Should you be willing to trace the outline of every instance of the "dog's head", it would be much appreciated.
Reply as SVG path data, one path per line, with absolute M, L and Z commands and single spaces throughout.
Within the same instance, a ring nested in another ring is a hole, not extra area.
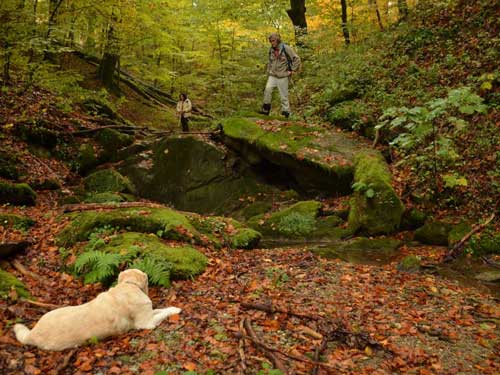
M 143 272 L 137 269 L 129 269 L 120 273 L 118 277 L 118 284 L 127 282 L 136 285 L 147 295 L 148 293 L 148 275 Z

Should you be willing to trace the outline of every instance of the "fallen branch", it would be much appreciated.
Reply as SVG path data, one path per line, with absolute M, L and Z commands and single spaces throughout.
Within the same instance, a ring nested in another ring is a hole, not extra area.
M 268 304 L 248 303 L 243 302 L 239 305 L 246 309 L 252 309 L 266 312 L 271 314 L 276 313 L 282 313 L 293 316 L 306 319 L 313 320 L 319 320 L 320 317 L 303 314 L 293 312 L 288 310 L 275 307 L 273 304 L 269 303 Z
M 326 363 L 314 361 L 307 358 L 288 353 L 276 348 L 267 345 L 263 343 L 255 337 L 255 338 L 249 335 L 242 335 L 241 337 L 251 340 L 254 344 L 262 349 L 265 349 L 267 352 L 263 352 L 268 358 L 272 360 L 268 355 L 268 352 L 272 352 L 278 353 L 286 357 L 294 360 L 312 365 L 326 368 L 331 369 L 337 369 L 337 367 L 330 365 Z M 283 373 L 288 374 L 283 369 L 279 368 Z M 245 320 L 249 320 L 246 317 Z M 274 367 L 278 368 L 277 366 Z
M 30 271 L 26 268 L 18 261 L 16 260 L 12 260 L 14 261 L 11 261 L 12 266 L 22 274 L 26 276 L 36 280 L 44 284 L 46 280 L 40 276 Z
M 77 204 L 70 204 L 62 206 L 63 213 L 81 211 L 92 210 L 107 209 L 130 208 L 138 207 L 161 208 L 165 208 L 165 205 L 155 203 L 145 202 L 122 202 L 118 203 L 99 203 Z
M 444 257 L 442 262 L 445 263 L 453 260 L 461 254 L 462 248 L 467 241 L 475 234 L 481 231 L 495 218 L 494 212 L 485 222 L 479 225 L 475 225 L 472 230 L 463 237 L 459 242 L 455 244 L 452 248 Z
M 241 367 L 243 371 L 245 371 L 247 367 L 246 364 L 245 352 L 244 351 L 245 343 L 243 335 L 239 339 L 239 351 Z M 244 332 L 244 320 L 241 320 L 239 325 L 240 331 L 240 332 Z
M 319 361 L 320 357 L 325 350 L 326 350 L 328 342 L 327 338 L 323 338 L 321 344 L 315 348 L 314 358 L 313 359 L 316 363 L 313 368 L 311 372 L 311 375 L 318 375 L 319 369 Z
M 254 343 L 273 364 L 275 368 L 279 369 L 285 375 L 289 374 L 289 373 L 283 362 L 272 352 L 276 351 L 268 347 L 259 340 L 255 332 L 252 327 L 250 320 L 246 317 L 243 322 L 248 338 Z

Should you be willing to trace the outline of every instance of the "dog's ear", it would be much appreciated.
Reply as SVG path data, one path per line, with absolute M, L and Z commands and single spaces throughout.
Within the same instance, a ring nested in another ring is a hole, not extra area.
M 119 284 L 124 281 L 123 279 L 125 278 L 126 274 L 127 271 L 124 271 L 120 272 L 120 273 L 118 277 L 117 284 Z

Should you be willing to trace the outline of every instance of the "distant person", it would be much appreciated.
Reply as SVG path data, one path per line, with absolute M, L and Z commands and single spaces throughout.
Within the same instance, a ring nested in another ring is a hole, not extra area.
M 300 57 L 297 54 L 290 46 L 282 42 L 279 33 L 272 33 L 268 38 L 271 45 L 269 52 L 269 58 L 267 66 L 267 70 L 268 78 L 264 92 L 263 106 L 260 113 L 269 115 L 271 108 L 272 94 L 273 90 L 277 87 L 280 93 L 281 105 L 281 114 L 287 118 L 290 116 L 290 109 L 288 89 L 289 81 L 292 75 L 300 69 L 301 63 Z
M 181 93 L 179 97 L 179 101 L 178 101 L 176 109 L 176 113 L 180 120 L 181 127 L 183 132 L 189 132 L 188 121 L 189 123 L 189 118 L 191 115 L 192 108 L 192 104 L 190 100 L 185 93 Z

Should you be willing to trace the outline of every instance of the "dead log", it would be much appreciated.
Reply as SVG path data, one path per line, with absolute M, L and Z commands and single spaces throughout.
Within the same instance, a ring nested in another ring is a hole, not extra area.
M 463 247 L 468 240 L 475 234 L 480 232 L 496 217 L 494 212 L 484 223 L 474 226 L 472 230 L 468 233 L 458 242 L 453 246 L 451 250 L 447 252 L 443 258 L 442 262 L 444 263 L 452 261 L 460 255 Z
M 165 208 L 166 206 L 161 204 L 146 202 L 121 202 L 119 203 L 99 203 L 77 204 L 68 204 L 61 207 L 63 213 L 82 211 L 91 210 L 110 209 L 127 208 L 146 207 L 151 208 Z

